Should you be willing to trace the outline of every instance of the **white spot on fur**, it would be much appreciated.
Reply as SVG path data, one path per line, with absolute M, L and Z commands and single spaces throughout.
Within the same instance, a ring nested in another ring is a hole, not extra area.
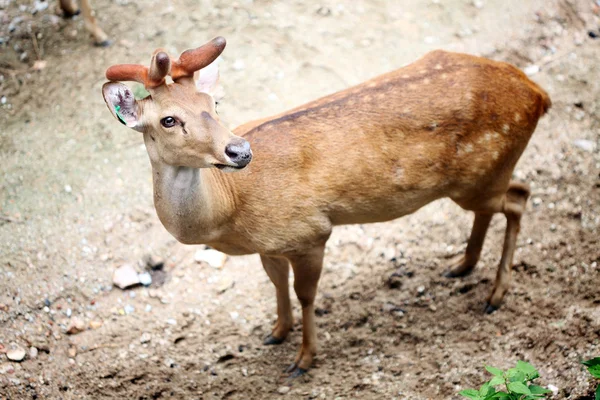
M 426 84 L 430 84 L 431 82 L 429 78 L 425 78 L 427 79 L 424 79 L 423 83 Z
M 519 122 L 521 119 L 521 115 L 519 113 L 515 113 L 514 118 L 515 122 Z
M 425 74 L 429 71 L 426 69 L 422 69 L 418 72 L 421 74 Z
M 401 181 L 403 179 L 404 175 L 404 169 L 401 167 L 397 167 L 395 173 L 395 177 L 397 181 Z
M 437 64 L 434 68 L 437 70 L 441 70 L 443 68 L 441 64 Z
M 442 79 L 445 79 L 443 80 L 447 79 L 448 75 L 445 73 L 444 73 L 441 75 Z
M 499 153 L 497 151 L 493 151 L 492 154 L 492 156 L 493 160 L 497 160 L 499 156 Z
M 402 78 L 406 79 L 410 78 L 410 75 L 406 74 L 405 74 L 401 76 L 403 77 Z
M 502 129 L 504 133 L 508 133 L 510 129 L 510 126 L 508 124 L 504 124 L 502 127 Z

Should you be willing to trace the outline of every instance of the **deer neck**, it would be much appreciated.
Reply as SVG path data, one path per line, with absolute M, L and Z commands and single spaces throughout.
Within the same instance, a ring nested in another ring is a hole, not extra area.
M 153 180 L 154 202 L 157 213 L 162 223 L 169 232 L 182 243 L 191 244 L 197 244 L 217 241 L 227 231 L 227 223 L 234 210 L 234 201 L 230 187 L 231 182 L 225 175 L 214 169 L 202 169 L 169 165 L 160 160 L 155 150 L 153 141 L 145 134 L 145 142 L 149 154 L 153 172 Z

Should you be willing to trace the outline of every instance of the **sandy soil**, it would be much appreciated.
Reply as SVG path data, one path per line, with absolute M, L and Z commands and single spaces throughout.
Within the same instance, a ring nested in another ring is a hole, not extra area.
M 344 398 L 455 399 L 459 390 L 480 385 L 487 377 L 484 364 L 507 368 L 524 359 L 539 367 L 541 384 L 560 388 L 554 399 L 590 399 L 594 384 L 579 361 L 600 355 L 600 78 L 600 41 L 587 34 L 591 30 L 599 35 L 598 7 L 593 1 L 491 0 L 430 0 L 333 2 L 245 0 L 94 1 L 99 21 L 115 42 L 108 48 L 94 48 L 79 16 L 70 21 L 55 17 L 54 3 L 32 15 L 30 1 L 3 0 L 0 9 L 0 353 L 19 345 L 28 354 L 20 364 L 0 354 L 0 399 L 154 398 L 261 399 L 282 397 L 340 399 Z M 100 92 L 106 66 L 123 62 L 148 62 L 153 48 L 164 47 L 174 54 L 218 35 L 226 36 L 228 43 L 221 66 L 221 78 L 227 94 L 219 113 L 232 125 L 276 113 L 406 64 L 433 48 L 465 51 L 540 69 L 532 78 L 547 89 L 555 103 L 549 115 L 543 118 L 514 175 L 532 185 L 533 194 L 526 213 L 515 259 L 514 282 L 500 311 L 484 316 L 483 302 L 491 288 L 499 259 L 505 223 L 501 216 L 494 219 L 479 267 L 471 276 L 453 281 L 440 276 L 448 262 L 464 250 L 473 217 L 448 201 L 436 202 L 403 219 L 383 224 L 336 228 L 327 248 L 326 264 L 317 300 L 320 352 L 313 369 L 284 395 L 278 393 L 284 367 L 288 365 L 301 341 L 300 323 L 284 345 L 264 348 L 261 343 L 275 319 L 275 293 L 256 256 L 230 258 L 221 270 L 194 261 L 196 246 L 179 245 L 160 225 L 152 205 L 150 166 L 140 136 L 119 126 L 106 111 Z M 154 286 L 123 291 L 112 287 L 112 271 L 129 262 L 143 269 L 143 257 L 149 253 L 166 260 L 163 269 L 153 272 Z M 86 331 L 69 336 L 65 331 L 76 318 L 85 322 Z

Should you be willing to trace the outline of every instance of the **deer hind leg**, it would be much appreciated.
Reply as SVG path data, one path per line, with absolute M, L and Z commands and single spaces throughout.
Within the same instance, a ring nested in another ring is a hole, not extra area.
M 520 223 L 521 217 L 526 207 L 526 203 L 530 193 L 529 186 L 520 183 L 511 182 L 504 201 L 502 211 L 505 215 L 507 219 L 507 224 L 501 260 L 500 262 L 494 287 L 488 299 L 488 303 L 486 309 L 486 313 L 490 313 L 496 310 L 500 305 L 509 285 L 511 277 L 513 256 L 516 246 L 516 241 L 520 228 Z
M 317 351 L 317 341 L 315 317 L 314 302 L 316 294 L 323 263 L 324 249 L 324 245 L 316 248 L 304 255 L 290 257 L 290 259 L 294 273 L 294 288 L 298 298 L 302 307 L 302 344 L 299 352 L 294 362 L 286 371 L 291 374 L 289 378 L 295 378 L 305 373 L 311 365 L 314 357 Z
M 80 13 L 80 11 L 75 2 L 75 0 L 60 0 L 59 3 L 62 10 L 65 18 L 70 18 Z
M 472 231 L 466 249 L 465 254 L 451 264 L 444 276 L 451 278 L 465 276 L 472 272 L 478 261 L 481 253 L 484 241 L 493 213 L 475 212 L 475 216 Z
M 281 344 L 286 338 L 293 325 L 293 317 L 289 294 L 289 284 L 288 280 L 289 274 L 289 261 L 284 258 L 270 257 L 261 255 L 261 260 L 264 268 L 267 274 L 276 288 L 277 310 L 277 321 L 270 334 L 264 340 L 264 345 L 270 345 Z
M 108 40 L 108 36 L 104 32 L 99 26 L 96 19 L 93 14 L 92 8 L 89 0 L 81 0 L 81 7 L 83 14 L 86 29 L 92 34 L 96 46 L 105 47 L 109 46 L 112 43 Z

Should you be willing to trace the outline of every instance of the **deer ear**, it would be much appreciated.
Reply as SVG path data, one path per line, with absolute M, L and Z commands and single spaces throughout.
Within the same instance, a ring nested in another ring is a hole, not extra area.
M 112 115 L 123 124 L 133 129 L 139 130 L 140 126 L 139 124 L 138 105 L 133 93 L 127 86 L 121 83 L 113 82 L 108 82 L 103 85 L 102 90 L 104 99 Z
M 198 91 L 206 93 L 210 95 L 218 102 L 223 96 L 223 90 L 219 82 L 219 69 L 218 64 L 220 61 L 220 56 L 210 64 L 196 73 L 200 75 L 196 78 L 196 86 Z

